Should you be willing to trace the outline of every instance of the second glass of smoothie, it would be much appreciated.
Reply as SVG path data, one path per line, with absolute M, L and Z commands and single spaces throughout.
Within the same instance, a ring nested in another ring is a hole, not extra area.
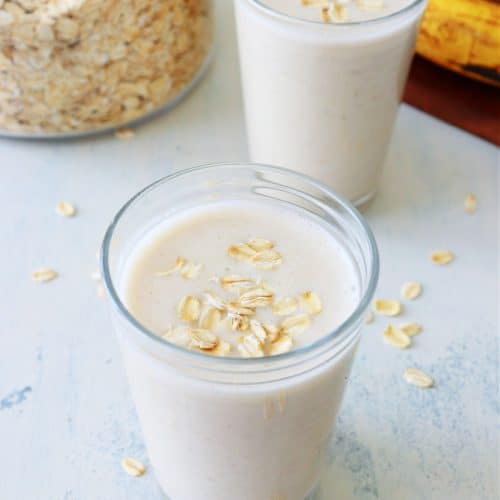
M 236 10 L 242 82 L 250 157 L 252 161 L 282 166 L 303 172 L 321 180 L 358 206 L 365 204 L 375 195 L 414 49 L 420 21 L 427 2 L 423 0 L 339 0 L 335 1 L 269 0 L 236 0 Z

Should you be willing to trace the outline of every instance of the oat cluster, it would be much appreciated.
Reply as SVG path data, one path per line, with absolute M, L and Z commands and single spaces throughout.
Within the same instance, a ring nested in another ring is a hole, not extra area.
M 232 296 L 228 299 L 221 298 L 218 290 L 206 290 L 201 296 L 189 295 L 182 297 L 177 306 L 177 318 L 182 324 L 170 327 L 161 336 L 169 341 L 182 346 L 216 356 L 226 356 L 231 354 L 234 345 L 220 338 L 217 332 L 222 329 L 234 332 L 235 345 L 240 356 L 248 358 L 255 357 L 272 356 L 290 351 L 294 344 L 294 338 L 308 329 L 312 322 L 312 317 L 322 312 L 322 304 L 318 295 L 312 291 L 306 291 L 295 297 L 276 297 L 272 288 L 268 283 L 245 276 L 229 274 L 221 277 L 214 277 L 209 280 Z M 283 256 L 276 250 L 273 242 L 263 239 L 252 239 L 246 242 L 230 245 L 226 252 L 230 258 L 247 263 L 257 269 L 274 270 L 283 263 Z M 195 279 L 201 269 L 201 264 L 195 264 L 182 257 L 178 257 L 174 266 L 167 270 L 157 272 L 156 276 L 165 277 L 179 274 L 186 279 Z M 259 319 L 260 311 L 269 310 L 275 318 L 275 322 L 264 322 Z
M 399 349 L 408 349 L 412 344 L 412 338 L 422 332 L 422 327 L 419 323 L 413 322 L 403 322 L 398 324 L 387 324 L 383 331 L 382 338 L 388 344 Z M 403 307 L 400 301 L 395 299 L 378 299 L 373 302 L 373 310 L 380 315 L 390 317 L 395 317 L 400 315 L 403 311 Z M 403 374 L 403 376 L 408 383 L 421 388 L 429 388 L 433 386 L 434 382 L 432 378 L 420 370 L 415 368 L 407 368 Z M 409 301 L 414 301 L 422 294 L 423 288 L 420 282 L 414 281 L 409 281 L 404 283 L 401 289 L 401 295 L 404 300 Z M 369 311 L 368 315 L 365 321 L 368 324 L 374 321 L 373 311 Z
M 388 324 L 383 332 L 383 338 L 385 342 L 393 346 L 401 349 L 405 349 L 410 346 L 412 342 L 411 338 L 421 332 L 422 328 L 420 324 L 413 322 L 403 322 L 398 325 Z M 402 304 L 399 300 L 393 299 L 385 299 L 377 298 L 373 304 L 373 310 L 380 315 L 390 317 L 395 317 L 400 315 L 404 309 Z M 405 283 L 402 287 L 401 292 L 402 298 L 408 301 L 412 301 L 416 299 L 421 295 L 423 288 L 419 282 L 413 281 Z M 370 310 L 369 315 L 365 321 L 367 323 L 373 322 L 374 318 L 373 314 Z
M 302 5 L 307 6 L 320 7 L 321 16 L 322 20 L 327 23 L 344 22 L 349 20 L 349 16 L 348 9 L 351 4 L 363 10 L 376 11 L 384 9 L 384 4 L 383 0 L 302 0 Z
M 212 38 L 208 0 L 59 0 L 0 0 L 0 129 L 16 133 L 49 133 L 83 131 L 124 124 L 157 108 L 171 99 L 190 82 L 207 55 Z

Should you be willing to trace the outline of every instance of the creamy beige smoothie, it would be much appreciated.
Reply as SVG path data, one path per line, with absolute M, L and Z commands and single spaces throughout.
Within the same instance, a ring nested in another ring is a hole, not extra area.
M 124 267 L 121 292 L 130 313 L 145 327 L 167 341 L 216 360 L 222 357 L 262 359 L 308 346 L 331 332 L 350 316 L 361 299 L 358 279 L 352 260 L 333 235 L 314 219 L 267 203 L 228 202 L 211 204 L 185 211 L 160 223 L 149 231 L 132 249 Z M 183 371 L 148 357 L 126 341 L 122 346 L 133 394 L 154 469 L 162 488 L 172 500 L 303 500 L 313 489 L 339 406 L 357 341 L 346 344 L 336 357 L 297 376 L 262 384 L 225 385 L 190 379 Z
M 320 22 L 339 23 L 368 21 L 380 18 L 397 12 L 414 3 L 414 0 L 305 0 L 260 0 L 261 4 L 270 8 L 276 11 L 298 19 Z
M 361 205 L 371 199 L 375 194 L 412 57 L 420 20 L 427 0 L 344 0 L 340 1 L 262 0 L 236 0 L 236 12 L 242 81 L 250 157 L 252 161 L 283 166 L 306 173 L 323 181 L 356 204 Z
M 228 345 L 220 355 L 231 356 L 256 357 L 273 353 L 276 343 L 286 352 L 311 343 L 329 333 L 343 322 L 353 311 L 360 297 L 352 263 L 335 239 L 317 223 L 286 210 L 254 204 L 235 204 L 227 203 L 189 210 L 155 228 L 134 250 L 125 273 L 125 301 L 132 315 L 150 330 L 172 342 L 211 354 L 211 348 L 198 349 L 190 335 L 190 329 L 206 329 Z M 240 343 L 247 335 L 264 344 L 264 349 L 248 352 Z M 285 327 L 283 335 L 288 335 L 286 346 L 281 344 L 280 334 L 275 332 L 282 323 L 290 324 L 289 333 Z

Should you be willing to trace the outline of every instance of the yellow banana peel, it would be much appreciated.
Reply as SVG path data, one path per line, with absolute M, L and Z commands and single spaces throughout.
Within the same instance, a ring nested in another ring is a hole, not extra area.
M 500 86 L 500 0 L 431 0 L 425 13 L 417 42 L 417 53 L 433 62 L 467 76 L 495 85 Z

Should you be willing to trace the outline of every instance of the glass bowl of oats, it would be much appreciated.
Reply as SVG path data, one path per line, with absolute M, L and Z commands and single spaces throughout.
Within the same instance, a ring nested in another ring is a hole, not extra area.
M 212 0 L 0 0 L 0 135 L 37 138 L 66 137 L 113 129 L 134 123 L 172 106 L 182 99 L 203 75 L 210 61 L 213 36 Z

